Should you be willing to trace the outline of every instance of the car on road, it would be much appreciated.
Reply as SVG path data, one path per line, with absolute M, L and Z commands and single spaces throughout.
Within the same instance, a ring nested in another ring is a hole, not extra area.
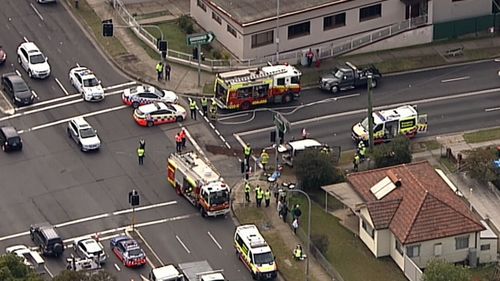
M 146 264 L 146 256 L 144 252 L 140 247 L 137 241 L 127 236 L 120 236 L 114 238 L 110 240 L 110 246 L 113 252 L 120 261 L 127 267 L 133 267 L 140 266 Z
M 134 110 L 133 116 L 136 123 L 141 126 L 145 126 L 150 127 L 154 125 L 158 125 L 168 123 L 178 122 L 182 122 L 186 117 L 186 110 L 181 106 L 177 104 L 172 104 L 160 102 L 155 102 L 157 103 L 148 104 L 140 106 Z
M 58 235 L 54 227 L 48 223 L 41 223 L 39 224 L 31 225 L 29 230 L 31 239 L 39 248 L 43 255 L 52 256 L 58 257 L 62 255 L 64 251 L 64 246 L 62 238 Z
M 42 79 L 47 77 L 51 74 L 51 69 L 49 64 L 48 59 L 33 42 L 25 42 L 20 44 L 17 50 L 17 59 L 19 63 L 25 70 L 28 74 L 30 78 L 38 78 Z
M 319 83 L 319 87 L 320 89 L 329 91 L 334 94 L 340 91 L 352 89 L 360 87 L 366 87 L 369 80 L 371 80 L 370 88 L 377 88 L 380 77 L 381 79 L 381 74 L 377 68 L 372 65 L 368 67 L 360 69 L 351 63 L 347 62 L 344 66 L 336 67 L 331 71 L 327 73 L 320 76 Z M 369 78 L 371 74 L 371 79 Z
M 97 150 L 100 148 L 101 142 L 97 134 L 97 131 L 82 117 L 76 117 L 69 120 L 67 126 L 67 131 L 68 137 L 74 140 L 79 146 L 81 151 L 86 152 L 84 151 Z
M 6 53 L 0 44 L 0 65 L 4 64 L 4 62 L 5 62 L 7 58 L 7 54 Z
M 3 90 L 13 102 L 15 105 L 20 106 L 32 104 L 35 98 L 32 92 L 26 83 L 23 78 L 15 73 L 4 73 L 1 78 L 1 84 Z
M 84 238 L 75 240 L 73 244 L 73 248 L 76 254 L 80 257 L 84 259 L 91 259 L 97 262 L 97 260 L 102 264 L 106 262 L 107 256 L 101 243 L 97 241 L 93 238 Z
M 82 96 L 85 101 L 100 101 L 104 99 L 104 90 L 101 84 L 101 81 L 97 79 L 94 73 L 86 67 L 78 66 L 71 69 L 69 73 L 69 77 L 70 81 L 73 86 Z
M 122 100 L 125 104 L 133 107 L 134 108 L 138 108 L 139 106 L 156 102 L 177 103 L 178 99 L 177 94 L 171 91 L 166 90 L 162 90 L 150 85 L 139 85 L 124 90 L 122 96 Z
M 23 145 L 21 137 L 18 135 L 17 131 L 14 127 L 8 126 L 4 126 L 6 127 L 0 127 L 0 139 L 1 147 L 4 152 L 16 150 L 22 150 Z

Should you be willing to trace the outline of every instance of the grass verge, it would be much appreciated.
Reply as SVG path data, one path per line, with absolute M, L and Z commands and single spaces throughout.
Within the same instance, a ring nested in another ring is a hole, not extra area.
M 466 133 L 463 135 L 464 139 L 467 143 L 475 143 L 500 139 L 500 128 L 495 128 L 493 129 L 489 129 L 477 131 L 476 132 Z

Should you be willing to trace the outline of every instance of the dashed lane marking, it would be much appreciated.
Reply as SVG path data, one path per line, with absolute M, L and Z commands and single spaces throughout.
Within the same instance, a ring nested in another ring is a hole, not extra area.
M 39 97 L 34 90 L 31 90 L 31 91 L 33 95 L 36 99 L 39 99 Z
M 231 149 L 231 146 L 225 139 L 215 126 L 209 120 L 203 113 L 202 110 L 201 110 L 197 107 L 198 112 L 209 125 L 212 129 L 213 130 L 214 130 L 217 135 L 228 149 Z M 189 96 L 188 98 L 189 104 L 192 100 Z
M 54 277 L 53 273 L 49 270 L 46 264 L 44 264 L 44 268 L 45 270 L 52 279 Z
M 496 107 L 494 108 L 487 108 L 483 110 L 486 112 L 490 112 L 500 110 L 500 107 Z
M 42 15 L 40 13 L 35 7 L 32 2 L 31 4 L 30 2 L 30 5 L 32 8 L 36 13 L 41 20 L 44 21 L 44 19 Z
M 29 42 L 29 40 L 25 37 L 23 37 L 23 38 L 25 42 Z
M 462 76 L 464 77 L 460 77 L 448 79 L 441 80 L 442 83 L 453 82 L 462 80 L 466 80 L 470 78 L 470 76 Z
M 212 234 L 209 232 L 208 233 L 208 234 L 210 237 L 220 250 L 222 250 L 222 247 Z
M 106 90 L 110 90 L 118 88 L 120 88 L 133 85 L 138 84 L 136 81 L 131 81 L 129 82 L 123 83 L 115 85 L 110 86 L 103 88 L 106 92 Z
M 186 251 L 189 255 L 191 253 L 190 251 L 180 238 L 177 234 L 176 237 L 177 240 Z
M 117 271 L 121 271 L 121 269 L 115 262 L 114 266 Z
M 16 69 L 15 71 L 18 76 L 22 76 L 20 72 L 18 72 L 20 71 Z

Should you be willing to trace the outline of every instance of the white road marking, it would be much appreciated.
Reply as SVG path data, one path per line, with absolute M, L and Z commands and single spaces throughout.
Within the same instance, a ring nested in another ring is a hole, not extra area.
M 80 64 L 78 63 L 75 64 L 77 65 L 75 66 L 80 67 Z
M 141 274 L 140 275 L 141 279 L 144 281 L 148 281 L 150 280 Z
M 441 80 L 442 83 L 451 82 L 463 80 L 466 80 L 470 78 L 470 76 L 464 76 L 462 77 L 454 78 Z
M 35 91 L 33 90 L 31 90 L 31 91 L 33 95 L 36 99 L 40 99 L 39 98 Z
M 127 86 L 129 86 L 137 84 L 137 82 L 135 81 L 132 81 L 128 82 L 120 84 L 114 85 L 107 87 L 103 88 L 105 91 L 108 90 L 119 88 Z
M 121 271 L 120 267 L 115 263 L 114 266 L 117 271 Z
M 25 37 L 23 37 L 23 38 L 25 42 L 29 42 L 29 40 Z
M 245 117 L 249 115 L 250 113 L 246 112 L 248 113 L 245 113 L 232 115 L 225 117 L 221 117 L 217 119 L 221 121 L 237 118 L 244 117 Z
M 41 20 L 44 21 L 44 19 L 37 9 L 36 9 L 32 3 L 30 3 L 30 5 L 32 8 L 36 13 Z
M 167 206 L 175 204 L 177 204 L 177 201 L 167 201 L 169 202 L 164 202 L 156 204 L 149 205 L 136 208 L 135 209 L 136 212 L 150 209 L 155 208 Z M 123 210 L 113 212 L 112 215 L 119 215 L 133 212 L 133 209 L 131 208 Z
M 52 279 L 54 277 L 53 273 L 49 270 L 46 264 L 44 264 L 44 268 L 45 270 Z
M 19 70 L 16 69 L 15 71 L 17 75 L 22 77 L 21 72 L 20 74 Z
M 25 236 L 30 234 L 30 232 L 28 231 L 24 231 L 26 232 L 22 232 L 14 234 L 9 235 L 1 237 L 0 236 L 0 241 L 12 239 L 19 237 Z
M 75 220 L 62 223 L 54 225 L 57 228 L 64 227 L 70 225 L 96 220 L 108 217 L 112 214 L 108 213 L 104 213 L 106 214 L 103 214 L 87 217 Z
M 477 96 L 482 95 L 489 94 L 500 91 L 500 88 L 493 88 L 489 89 L 477 91 L 458 94 L 446 96 L 443 96 L 425 99 L 409 101 L 398 103 L 385 105 L 374 107 L 374 110 L 381 110 L 388 109 L 410 104 L 414 104 L 414 105 L 430 103 L 452 99 L 456 99 L 460 98 Z M 301 125 L 324 120 L 345 116 L 355 115 L 357 114 L 366 113 L 368 109 L 357 109 L 359 110 L 354 110 L 326 115 L 322 116 L 294 122 L 291 122 L 291 125 L 294 126 Z M 242 132 L 232 135 L 235 136 L 239 136 L 239 137 L 268 131 L 275 130 L 274 126 L 247 131 Z
M 487 112 L 490 112 L 500 110 L 500 107 L 496 107 L 494 108 L 487 108 L 483 111 Z
M 183 247 L 186 251 L 186 252 L 190 254 L 191 253 L 189 249 L 187 247 L 179 237 L 179 236 L 176 235 L 176 238 L 178 241 Z
M 215 238 L 209 231 L 208 234 L 213 241 L 218 247 L 221 251 L 222 249 L 222 247 L 221 246 Z
M 56 77 L 55 80 L 56 82 L 65 94 L 67 96 L 69 96 L 69 93 L 68 92 L 62 84 Z
M 186 132 L 186 135 L 188 139 L 198 152 L 202 155 L 203 155 L 206 160 L 208 160 L 204 152 L 191 135 L 189 131 L 183 126 L 180 127 Z
M 134 231 L 140 238 L 156 259 L 160 264 L 162 266 L 166 265 L 164 263 L 153 249 L 145 239 L 139 231 L 140 230 L 134 229 Z M 155 268 L 154 267 L 154 266 L 151 262 L 151 267 Z

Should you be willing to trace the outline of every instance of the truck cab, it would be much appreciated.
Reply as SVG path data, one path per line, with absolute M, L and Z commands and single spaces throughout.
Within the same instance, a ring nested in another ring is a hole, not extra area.
M 378 84 L 378 81 L 381 76 L 379 70 L 372 65 L 364 69 L 360 69 L 351 63 L 347 62 L 344 66 L 336 67 L 331 71 L 321 76 L 319 80 L 319 88 L 325 90 L 335 93 L 339 92 L 339 91 L 352 89 L 360 87 L 366 87 L 368 82 L 368 77 L 370 73 L 372 75 L 371 88 L 376 88 Z

